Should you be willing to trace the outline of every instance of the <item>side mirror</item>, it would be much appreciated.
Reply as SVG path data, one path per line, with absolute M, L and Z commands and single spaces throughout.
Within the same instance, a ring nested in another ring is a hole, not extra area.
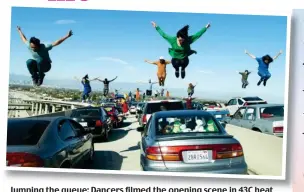
M 225 128 L 226 128 L 226 123 L 222 122 L 220 122 L 221 125 Z
M 144 127 L 138 127 L 137 130 L 139 132 L 143 132 L 144 131 Z

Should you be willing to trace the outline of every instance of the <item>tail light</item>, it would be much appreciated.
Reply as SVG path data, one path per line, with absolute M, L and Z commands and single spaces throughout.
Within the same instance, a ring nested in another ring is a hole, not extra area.
M 142 118 L 142 122 L 146 123 L 147 121 L 146 115 L 143 115 Z
M 7 166 L 22 167 L 43 167 L 44 164 L 42 159 L 38 156 L 33 154 L 27 153 L 18 152 L 16 153 L 7 153 L 6 157 L 7 165 Z
M 261 113 L 261 117 L 264 118 L 270 118 L 274 116 L 271 114 Z
M 283 126 L 276 126 L 278 127 L 273 127 L 273 133 L 283 133 Z
M 102 127 L 103 125 L 102 121 L 101 120 L 97 120 L 96 123 L 96 125 L 94 126 L 98 127 Z
M 146 150 L 146 156 L 149 160 L 156 161 L 182 161 L 183 157 L 182 156 L 182 152 L 184 151 L 197 150 L 212 150 L 212 159 L 216 160 L 217 159 L 223 159 L 239 157 L 244 156 L 242 146 L 239 144 L 215 144 L 213 145 L 204 145 L 196 146 L 198 145 L 190 146 L 177 146 L 155 147 L 148 147 Z

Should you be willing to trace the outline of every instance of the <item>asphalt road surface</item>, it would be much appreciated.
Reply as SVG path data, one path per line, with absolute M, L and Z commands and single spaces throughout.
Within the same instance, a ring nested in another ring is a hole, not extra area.
M 138 122 L 136 120 L 135 116 L 130 116 L 125 121 L 122 128 L 117 128 L 112 130 L 109 136 L 109 141 L 105 142 L 95 143 L 95 159 L 93 163 L 83 168 L 90 169 L 116 170 L 140 171 L 140 161 L 139 156 L 140 154 L 139 149 L 140 133 L 136 130 L 138 126 Z

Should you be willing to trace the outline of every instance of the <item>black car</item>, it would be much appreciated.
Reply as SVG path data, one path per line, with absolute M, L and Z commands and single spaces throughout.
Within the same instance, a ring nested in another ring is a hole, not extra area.
M 85 131 L 81 125 L 73 120 L 65 117 L 37 117 L 33 118 L 20 118 L 8 119 L 7 132 L 7 143 L 6 166 L 21 167 L 35 167 L 58 168 L 79 168 L 83 166 L 94 159 L 94 152 L 93 135 Z
M 104 142 L 108 140 L 109 133 L 113 127 L 111 119 L 107 114 L 107 112 L 101 107 L 86 107 L 84 108 L 80 108 L 73 110 L 73 111 L 70 117 L 74 120 L 76 121 L 84 127 L 84 129 L 89 131 L 95 136 L 101 137 L 101 138 Z

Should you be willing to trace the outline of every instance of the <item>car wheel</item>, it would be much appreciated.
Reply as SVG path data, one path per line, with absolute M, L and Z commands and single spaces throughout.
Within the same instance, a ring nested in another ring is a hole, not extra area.
M 108 138 L 109 134 L 108 130 L 105 130 L 104 135 L 103 133 L 102 139 L 104 142 L 108 141 Z

